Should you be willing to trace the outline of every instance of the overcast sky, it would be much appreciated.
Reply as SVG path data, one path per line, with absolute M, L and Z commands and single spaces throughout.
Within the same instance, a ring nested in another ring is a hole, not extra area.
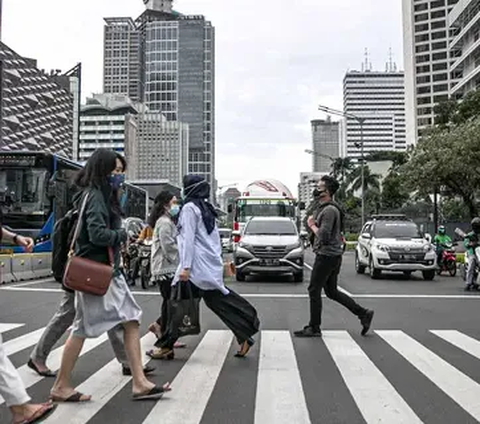
M 238 183 L 240 188 L 255 179 L 272 177 L 283 181 L 296 194 L 300 171 L 311 171 L 312 159 L 303 151 L 311 146 L 310 120 L 325 117 L 317 111 L 318 103 L 342 109 L 342 78 L 347 69 L 361 69 L 365 47 L 369 49 L 374 69 L 384 70 L 390 47 L 399 66 L 403 68 L 401 0 L 176 0 L 175 9 L 185 14 L 202 14 L 212 21 L 216 29 L 216 172 L 219 185 Z M 102 91 L 103 29 L 103 16 L 138 16 L 144 9 L 142 0 L 3 0 L 3 41 L 20 54 L 37 59 L 41 68 L 67 70 L 82 61 L 84 70 L 83 95 Z

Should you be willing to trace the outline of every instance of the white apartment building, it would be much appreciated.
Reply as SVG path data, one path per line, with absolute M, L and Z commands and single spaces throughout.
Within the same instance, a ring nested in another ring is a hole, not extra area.
M 313 197 L 312 195 L 313 191 L 322 177 L 329 174 L 329 172 L 304 172 L 300 174 L 300 181 L 298 185 L 298 201 L 305 203 L 306 209 L 301 211 L 300 210 L 301 222 L 303 222 L 308 207 L 311 202 Z
M 465 94 L 480 87 L 480 0 L 460 0 L 450 12 L 448 16 L 448 25 L 453 37 L 450 43 L 450 49 L 451 55 L 454 59 L 450 66 L 450 71 L 455 74 L 456 79 L 451 82 L 450 95 L 454 98 L 460 98 Z
M 179 187 L 182 187 L 183 176 L 188 173 L 189 125 L 176 121 L 168 121 L 161 113 L 145 111 L 136 116 L 138 128 L 137 133 L 136 160 L 137 165 L 130 178 L 136 180 L 167 180 L 172 184 Z
M 459 0 L 407 0 L 403 0 L 404 63 L 405 67 L 406 111 L 407 144 L 415 144 L 423 129 L 434 124 L 434 106 L 439 103 L 448 99 L 450 87 L 458 77 L 457 71 L 450 72 L 451 65 L 457 61 L 455 56 L 459 53 L 450 54 L 449 50 L 452 39 L 449 31 L 448 16 Z M 460 0 L 462 4 L 473 3 L 470 1 Z M 459 40 L 455 40 L 457 45 Z
M 103 148 L 111 149 L 123 155 L 125 155 L 129 163 L 129 169 L 136 168 L 135 157 L 135 152 L 137 132 L 137 123 L 134 117 L 139 113 L 134 106 L 125 96 L 116 96 L 99 94 L 87 99 L 87 104 L 82 106 L 80 114 L 80 122 L 78 156 L 74 158 L 82 162 L 87 160 L 97 148 Z
M 348 115 L 355 116 L 346 118 L 346 137 L 345 156 L 357 160 L 361 158 L 361 145 L 363 141 L 365 155 L 377 151 L 406 150 L 405 98 L 404 73 L 395 70 L 392 63 L 391 68 L 385 72 L 380 72 L 368 70 L 347 72 L 344 79 L 344 112 Z

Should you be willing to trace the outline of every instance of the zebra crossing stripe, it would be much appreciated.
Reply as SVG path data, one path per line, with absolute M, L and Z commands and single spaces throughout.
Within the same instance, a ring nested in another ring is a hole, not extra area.
M 64 403 L 59 405 L 57 409 L 53 415 L 43 422 L 47 424 L 86 424 L 91 419 L 132 379 L 122 375 L 120 364 L 115 358 L 75 389 L 81 392 L 93 395 L 92 400 L 81 405 L 70 404 Z M 152 347 L 157 338 L 150 332 L 141 339 L 142 352 Z M 144 354 L 144 364 L 149 363 L 149 358 Z
M 479 341 L 460 332 L 455 330 L 431 330 L 432 333 L 453 345 L 458 348 L 468 353 L 478 359 L 480 359 L 480 343 Z
M 467 412 L 478 421 L 480 421 L 480 385 L 463 373 L 435 354 L 411 337 L 401 331 L 395 330 L 391 331 L 377 331 L 375 332 L 412 365 L 436 385 L 457 403 Z
M 167 395 L 155 405 L 145 420 L 143 424 L 189 424 L 199 424 L 224 364 L 227 355 L 230 350 L 233 336 L 229 331 L 218 330 L 209 330 L 200 343 L 172 382 L 172 393 Z
M 37 344 L 43 333 L 46 327 L 44 327 L 29 333 L 23 335 L 14 339 L 4 342 L 4 348 L 7 355 L 8 356 L 12 355 Z
M 21 366 L 18 370 L 26 389 L 30 387 L 44 379 L 44 377 L 38 375 L 26 365 Z M 53 350 L 49 356 L 47 363 L 49 367 L 52 371 L 57 371 L 60 367 L 61 360 L 64 348 L 64 346 L 62 346 L 54 350 Z M 80 357 L 86 354 L 91 351 L 98 346 L 103 343 L 108 339 L 108 335 L 103 335 L 96 339 L 86 339 Z M 4 403 L 4 399 L 0 395 L 0 405 Z
M 300 423 L 307 424 L 311 423 L 302 384 L 294 349 L 290 334 L 286 331 L 261 331 L 261 343 L 255 407 L 255 424 L 273 423 L 280 424 Z
M 381 423 L 398 424 L 402 423 L 415 424 L 423 423 L 420 419 L 366 354 L 350 335 L 347 331 L 323 331 L 323 339 L 347 386 L 364 418 L 367 423 Z
M 26 324 L 22 324 L 4 323 L 0 323 L 0 334 L 10 331 L 17 328 L 23 327 Z

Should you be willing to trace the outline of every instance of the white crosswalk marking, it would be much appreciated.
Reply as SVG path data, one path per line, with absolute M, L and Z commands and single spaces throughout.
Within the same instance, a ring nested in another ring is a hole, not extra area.
M 423 423 L 364 352 L 361 348 L 346 331 L 323 331 L 323 337 L 324 341 L 358 407 L 367 423 L 412 424 Z
M 431 330 L 432 333 L 441 338 L 460 349 L 461 349 L 480 360 L 480 342 L 458 331 L 454 330 Z
M 43 333 L 45 329 L 45 327 L 39 329 L 8 341 L 4 343 L 4 348 L 7 355 L 8 356 L 12 355 L 37 344 Z
M 224 363 L 232 342 L 232 334 L 228 331 L 214 331 L 210 330 L 206 334 L 187 362 L 178 374 L 172 383 L 172 393 L 168 395 L 168 399 L 159 401 L 142 424 L 187 424 L 199 424 Z
M 375 331 L 381 337 L 410 363 L 455 401 L 466 411 L 478 421 L 480 421 L 480 385 L 418 342 L 403 332 L 395 330 L 393 331 Z
M 37 374 L 26 365 L 21 366 L 18 370 L 26 389 L 32 386 L 38 382 L 44 379 L 44 377 L 42 377 Z M 61 360 L 64 348 L 64 346 L 61 346 L 50 353 L 47 363 L 52 371 L 57 371 L 60 367 Z M 107 340 L 108 336 L 106 334 L 96 339 L 87 339 L 84 344 L 80 357 L 88 353 Z M 4 403 L 4 399 L 0 396 L 0 405 Z M 52 383 L 53 385 L 53 378 Z
M 92 401 L 84 403 L 80 406 L 75 404 L 60 404 L 57 410 L 45 423 L 54 424 L 85 424 L 107 404 L 132 378 L 123 376 L 118 362 L 115 358 L 75 389 L 81 392 L 92 395 Z M 151 348 L 156 339 L 153 334 L 149 333 L 141 339 L 142 353 Z M 144 354 L 144 363 L 150 361 L 148 357 Z
M 24 326 L 24 324 L 5 323 L 0 323 L 0 334 L 10 331 L 14 329 L 19 328 Z
M 271 423 L 280 424 L 298 423 L 307 424 L 311 423 L 306 402 L 290 333 L 286 331 L 261 331 L 261 344 L 255 408 L 255 424 Z

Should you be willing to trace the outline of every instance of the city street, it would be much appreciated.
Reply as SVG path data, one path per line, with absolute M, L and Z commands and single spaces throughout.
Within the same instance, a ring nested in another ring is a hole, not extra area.
M 442 276 L 429 283 L 415 275 L 407 280 L 403 275 L 387 276 L 380 280 L 371 280 L 368 275 L 356 275 L 352 253 L 346 253 L 339 286 L 364 306 L 375 310 L 373 328 L 369 337 L 361 338 L 359 321 L 340 306 L 326 299 L 324 305 L 323 339 L 295 339 L 291 333 L 307 324 L 308 308 L 307 286 L 314 255 L 308 253 L 304 284 L 295 284 L 289 278 L 251 279 L 244 283 L 229 282 L 229 287 L 245 295 L 258 309 L 262 323 L 262 331 L 248 359 L 233 358 L 237 347 L 232 336 L 212 313 L 202 306 L 202 335 L 183 339 L 188 347 L 176 351 L 176 358 L 171 361 L 152 361 L 157 368 L 152 378 L 157 383 L 171 381 L 174 390 L 157 403 L 132 402 L 130 378 L 123 376 L 106 337 L 87 342 L 74 373 L 74 381 L 78 389 L 93 396 L 92 403 L 63 405 L 45 422 L 51 424 L 151 423 L 174 424 L 220 424 L 387 423 L 466 424 L 480 422 L 480 324 L 478 317 L 480 294 L 464 292 L 461 278 Z M 33 399 L 40 401 L 48 397 L 52 380 L 39 378 L 25 366 L 30 352 L 53 313 L 61 296 L 61 287 L 52 281 L 37 281 L 1 286 L 0 291 L 0 328 L 8 354 L 20 372 Z M 161 299 L 155 289 L 145 292 L 136 284 L 136 297 L 143 309 L 142 342 L 144 350 L 152 346 L 153 336 L 147 334 L 146 328 L 157 316 Z M 63 340 L 50 356 L 49 366 L 58 370 Z M 0 409 L 0 423 L 8 423 L 10 418 L 4 404 Z

